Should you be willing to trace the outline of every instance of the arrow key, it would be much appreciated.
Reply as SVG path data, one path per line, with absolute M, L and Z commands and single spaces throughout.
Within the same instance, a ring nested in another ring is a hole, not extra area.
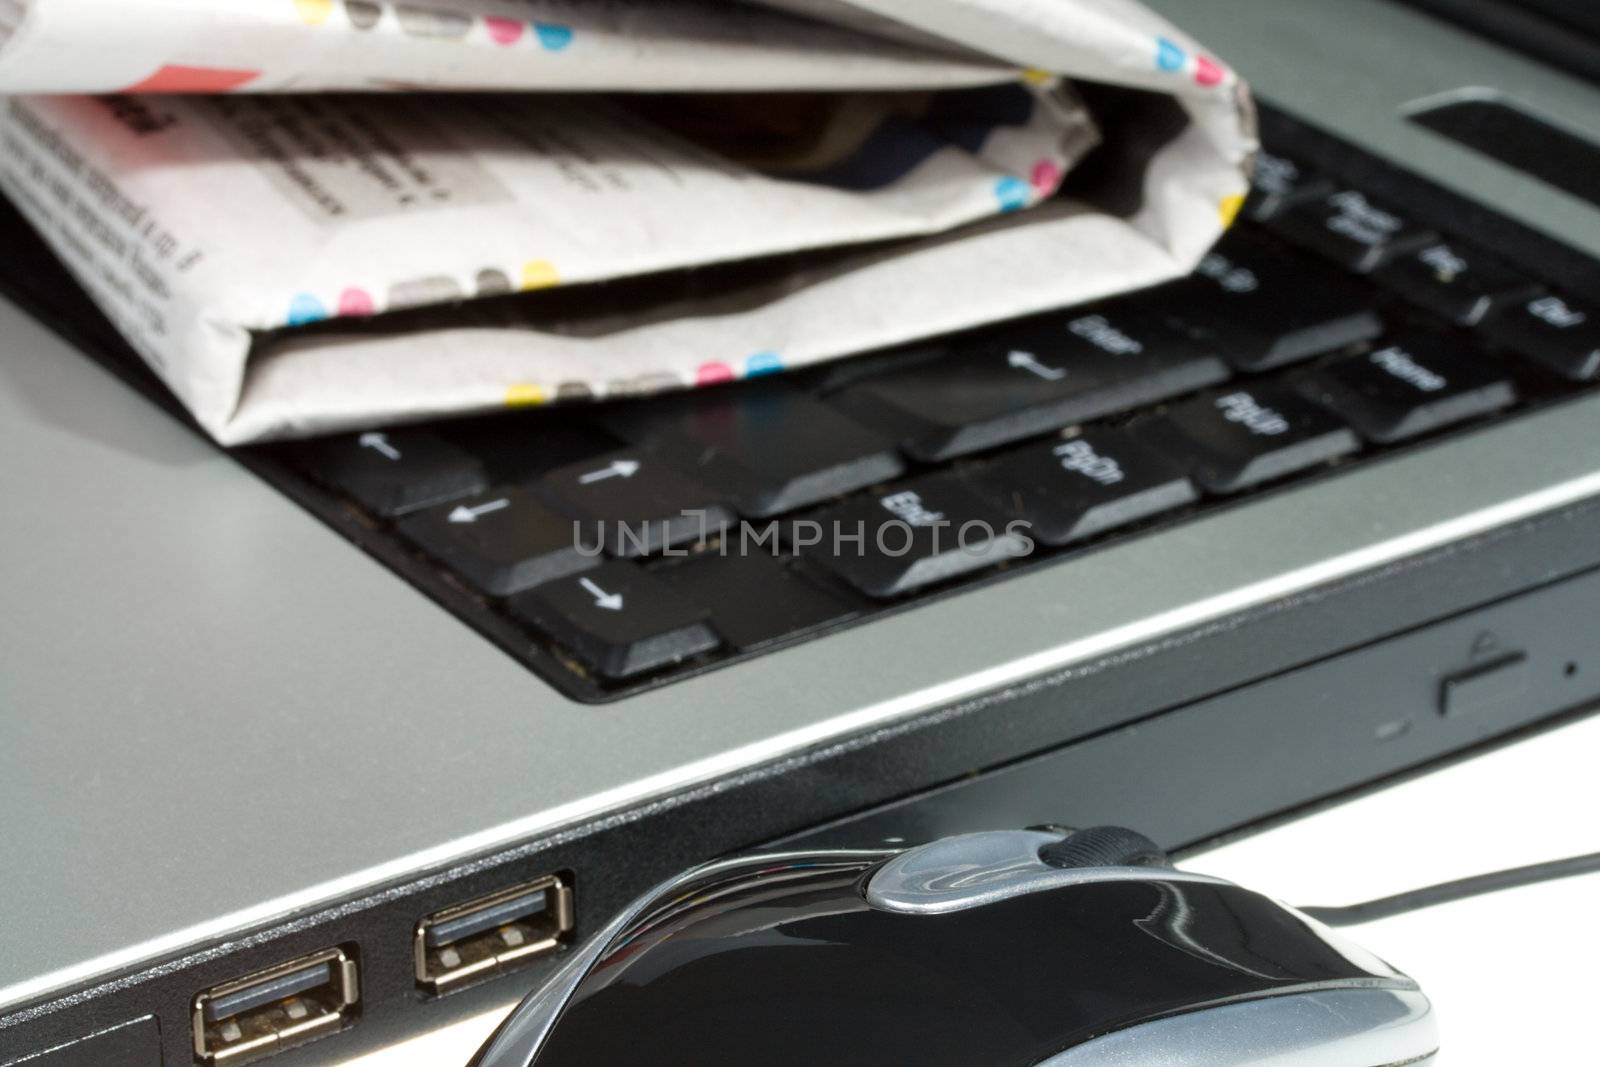
M 682 475 L 647 453 L 619 451 L 554 470 L 536 483 L 536 490 L 556 509 L 580 521 L 585 542 L 602 544 L 611 555 L 625 558 L 654 554 L 675 546 L 702 541 L 720 532 L 734 521 L 734 516 L 710 489 Z
M 332 438 L 307 444 L 302 452 L 315 475 L 381 517 L 392 518 L 481 491 L 487 484 L 483 469 L 473 457 L 426 430 L 404 429 L 385 432 L 374 431 Z
M 714 649 L 721 643 L 708 622 L 708 612 L 664 583 L 632 564 L 612 561 L 586 573 L 548 583 L 514 597 L 509 604 L 512 615 L 569 650 L 587 666 L 613 681 L 630 678 Z
M 485 595 L 504 597 L 543 583 L 598 566 L 602 562 L 590 539 L 587 548 L 580 544 L 573 519 L 557 514 L 524 490 L 510 488 L 479 494 L 451 505 L 435 508 L 407 517 L 398 523 L 399 532 Z
M 746 517 L 765 518 L 792 511 L 898 476 L 904 470 L 889 441 L 787 384 L 771 382 L 726 389 L 692 390 L 673 398 L 651 398 L 611 410 L 609 424 L 629 441 L 644 445 L 709 485 Z

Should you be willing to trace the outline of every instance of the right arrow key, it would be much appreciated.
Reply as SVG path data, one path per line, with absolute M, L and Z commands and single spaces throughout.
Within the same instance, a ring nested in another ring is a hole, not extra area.
M 511 599 L 509 607 L 514 616 L 572 652 L 582 663 L 610 680 L 624 680 L 717 648 L 721 642 L 708 622 L 709 612 L 634 564 L 615 561 L 581 574 L 545 584 Z

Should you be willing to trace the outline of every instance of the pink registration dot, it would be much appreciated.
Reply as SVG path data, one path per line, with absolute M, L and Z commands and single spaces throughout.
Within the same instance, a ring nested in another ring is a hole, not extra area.
M 518 20 L 501 17 L 485 16 L 484 21 L 490 38 L 497 43 L 503 45 L 510 45 L 516 43 L 521 37 L 524 31 L 524 23 Z
M 1040 160 L 1034 167 L 1031 173 L 1031 183 L 1038 192 L 1046 196 L 1053 195 L 1059 187 L 1064 175 L 1060 166 L 1052 160 Z
M 696 381 L 698 385 L 712 385 L 733 380 L 735 376 L 733 369 L 727 364 L 719 362 L 710 362 L 699 366 L 696 375 Z
M 1201 55 L 1196 58 L 1195 80 L 1200 85 L 1209 87 L 1221 84 L 1225 77 L 1225 70 L 1221 64 L 1209 56 Z
M 363 317 L 373 315 L 375 310 L 372 298 L 365 290 L 352 287 L 344 290 L 340 295 L 338 305 L 338 315 L 348 317 Z

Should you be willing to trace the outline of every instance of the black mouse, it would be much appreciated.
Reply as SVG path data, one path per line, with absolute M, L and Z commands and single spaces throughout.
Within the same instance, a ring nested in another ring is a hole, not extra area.
M 1431 1064 L 1438 1047 L 1434 1013 L 1415 982 L 1303 914 L 1229 882 L 1172 868 L 1152 843 L 1131 831 L 1099 828 L 1075 832 L 1037 830 L 964 835 L 905 850 L 766 854 L 718 862 L 676 878 L 644 896 L 576 952 L 560 971 L 514 1010 L 469 1067 L 724 1067 L 730 1065 L 978 1067 L 1381 1067 Z

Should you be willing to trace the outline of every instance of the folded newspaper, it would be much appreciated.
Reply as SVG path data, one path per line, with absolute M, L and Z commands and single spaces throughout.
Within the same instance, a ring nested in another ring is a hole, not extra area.
M 790 368 L 1144 287 L 1189 271 L 1239 209 L 1255 140 L 1248 91 L 1227 67 L 1135 0 L 130 0 L 0 0 L 0 181 L 3 189 L 209 433 L 228 444 L 502 408 L 713 384 Z

